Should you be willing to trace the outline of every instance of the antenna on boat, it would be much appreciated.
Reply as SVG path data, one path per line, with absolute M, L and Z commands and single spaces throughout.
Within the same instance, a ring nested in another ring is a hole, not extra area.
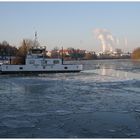
M 64 60 L 63 55 L 63 45 L 62 47 L 62 65 Z
M 37 31 L 35 31 L 35 41 L 37 41 Z
M 37 31 L 35 31 L 35 36 L 34 43 L 34 47 L 37 48 L 38 46 L 37 35 Z

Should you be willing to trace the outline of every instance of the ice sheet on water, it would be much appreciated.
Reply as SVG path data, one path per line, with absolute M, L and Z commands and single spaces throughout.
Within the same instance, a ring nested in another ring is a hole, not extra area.
M 83 115 L 90 114 L 97 112 L 105 112 L 110 115 L 114 112 L 116 113 L 113 117 L 117 118 L 122 115 L 118 113 L 126 114 L 133 113 L 135 115 L 139 115 L 140 105 L 139 98 L 140 100 L 139 88 L 140 90 L 140 78 L 139 73 L 135 73 L 132 71 L 127 71 L 123 70 L 123 64 L 111 62 L 111 68 L 107 63 L 107 61 L 101 62 L 101 64 L 104 63 L 106 67 L 100 67 L 100 69 L 94 69 L 90 63 L 90 67 L 83 71 L 79 73 L 66 73 L 48 74 L 37 76 L 30 76 L 22 77 L 24 76 L 10 77 L 0 77 L 0 116 L 0 121 L 1 127 L 6 126 L 10 128 L 21 128 L 21 126 L 32 128 L 36 123 L 36 118 L 42 122 L 43 127 L 39 125 L 40 131 L 47 127 L 43 125 L 48 118 L 48 122 L 52 121 L 53 116 L 62 118 L 63 117 L 67 120 L 71 120 L 73 114 L 75 114 L 74 120 L 77 115 L 80 119 L 78 124 L 82 127 L 76 128 L 76 133 L 79 128 L 83 132 L 90 134 L 89 126 L 87 131 L 81 128 L 85 126 L 86 122 L 85 124 L 81 125 Z M 112 125 L 111 127 L 104 130 L 104 134 L 120 133 Z M 107 128 L 105 124 L 106 120 L 101 121 L 103 122 L 99 122 L 99 126 L 103 126 L 103 128 Z M 71 130 L 71 136 L 79 136 Z M 88 115 L 85 118 L 85 120 L 90 120 Z M 116 69 L 121 65 L 121 70 Z M 101 136 L 99 130 L 97 136 Z M 87 60 L 86 63 L 86 67 L 88 67 Z M 75 120 L 77 125 L 78 119 Z M 136 122 L 140 122 L 138 118 Z M 131 117 L 126 123 L 131 120 Z M 125 68 L 128 66 L 125 64 Z M 123 118 L 126 118 L 125 114 Z M 55 118 L 54 121 L 58 121 Z M 97 129 L 100 130 L 100 127 Z M 125 133 L 129 133 L 128 131 Z M 132 131 L 130 133 L 134 133 Z M 71 125 L 71 123 L 68 124 Z
M 106 78 L 110 78 L 111 79 L 112 77 L 112 80 L 116 80 L 114 79 L 119 80 L 117 79 L 121 80 L 136 79 L 140 80 L 140 76 L 139 73 L 137 73 L 122 71 L 113 69 L 109 69 L 103 68 L 102 69 L 94 70 L 86 70 L 81 72 L 86 73 L 94 74 L 95 76 L 95 74 L 101 76 L 102 77 L 103 75 L 105 79 L 106 76 Z
M 56 110 L 56 113 L 59 115 L 65 115 L 72 114 L 72 112 L 67 110 Z
M 1 125 L 0 123 L 1 126 L 5 126 L 11 128 L 19 128 L 24 127 L 22 128 L 27 127 L 35 127 L 35 124 L 27 120 L 18 120 L 17 118 L 15 119 L 11 119 L 3 121 Z

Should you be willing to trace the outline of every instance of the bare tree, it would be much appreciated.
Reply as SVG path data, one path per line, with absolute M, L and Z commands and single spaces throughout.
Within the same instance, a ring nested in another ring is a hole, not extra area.
M 140 59 L 140 47 L 136 48 L 132 53 L 131 58 L 134 59 Z
M 25 64 L 25 62 L 26 56 L 29 50 L 30 49 L 34 46 L 34 42 L 33 41 L 28 39 L 24 39 L 22 42 L 21 46 L 18 48 L 18 53 L 17 51 L 16 57 L 13 61 L 14 64 Z

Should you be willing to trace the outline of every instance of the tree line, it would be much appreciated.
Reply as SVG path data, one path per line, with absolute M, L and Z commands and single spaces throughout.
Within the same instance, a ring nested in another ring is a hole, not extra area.
M 11 59 L 11 62 L 9 63 L 16 64 L 25 64 L 25 58 L 27 54 L 28 50 L 34 46 L 34 42 L 32 40 L 26 39 L 24 40 L 23 40 L 21 44 L 18 48 L 9 44 L 7 41 L 4 41 L 0 43 L 0 59 L 3 60 Z
M 25 64 L 25 58 L 30 48 L 34 47 L 35 46 L 40 46 L 39 43 L 29 39 L 24 39 L 21 44 L 18 48 L 9 44 L 7 41 L 0 42 L 0 60 L 4 60 L 8 58 L 6 57 L 14 57 L 11 62 L 13 64 Z M 67 48 L 69 54 L 65 54 L 67 53 L 63 52 L 63 56 L 65 60 L 76 60 L 81 59 L 88 60 L 97 59 L 97 56 L 95 52 L 85 52 L 80 51 L 80 49 L 71 48 Z M 62 50 L 57 47 L 54 47 L 51 52 L 51 58 L 61 58 L 62 56 Z M 140 47 L 139 47 L 133 50 L 131 57 L 133 59 L 140 59 Z M 48 56 L 47 56 L 45 57 L 50 57 Z
M 86 50 L 82 50 L 73 48 L 72 47 L 68 48 L 65 50 L 60 49 L 57 47 L 55 47 L 51 52 L 51 58 L 61 58 L 62 56 L 62 52 L 63 54 L 63 58 L 66 60 L 88 60 L 97 59 L 97 56 L 95 52 L 86 52 Z
M 0 55 L 1 59 L 5 59 L 7 55 L 8 56 L 15 56 L 17 53 L 18 49 L 14 46 L 10 45 L 7 41 L 4 41 L 0 43 Z

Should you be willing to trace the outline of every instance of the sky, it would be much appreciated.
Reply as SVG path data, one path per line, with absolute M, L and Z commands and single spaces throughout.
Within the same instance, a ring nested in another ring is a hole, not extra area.
M 112 49 L 119 48 L 126 52 L 131 51 L 140 46 L 140 10 L 140 2 L 0 2 L 0 41 L 1 43 L 4 39 L 12 45 L 19 47 L 23 39 L 34 39 L 34 34 L 36 30 L 38 34 L 38 40 L 42 46 L 47 46 L 48 51 L 56 47 L 62 48 L 62 46 L 65 48 L 71 47 L 93 51 L 99 52 L 102 51 L 102 40 L 96 35 L 95 31 L 100 30 L 105 35 L 104 31 L 108 31 L 115 41 L 112 44 Z

